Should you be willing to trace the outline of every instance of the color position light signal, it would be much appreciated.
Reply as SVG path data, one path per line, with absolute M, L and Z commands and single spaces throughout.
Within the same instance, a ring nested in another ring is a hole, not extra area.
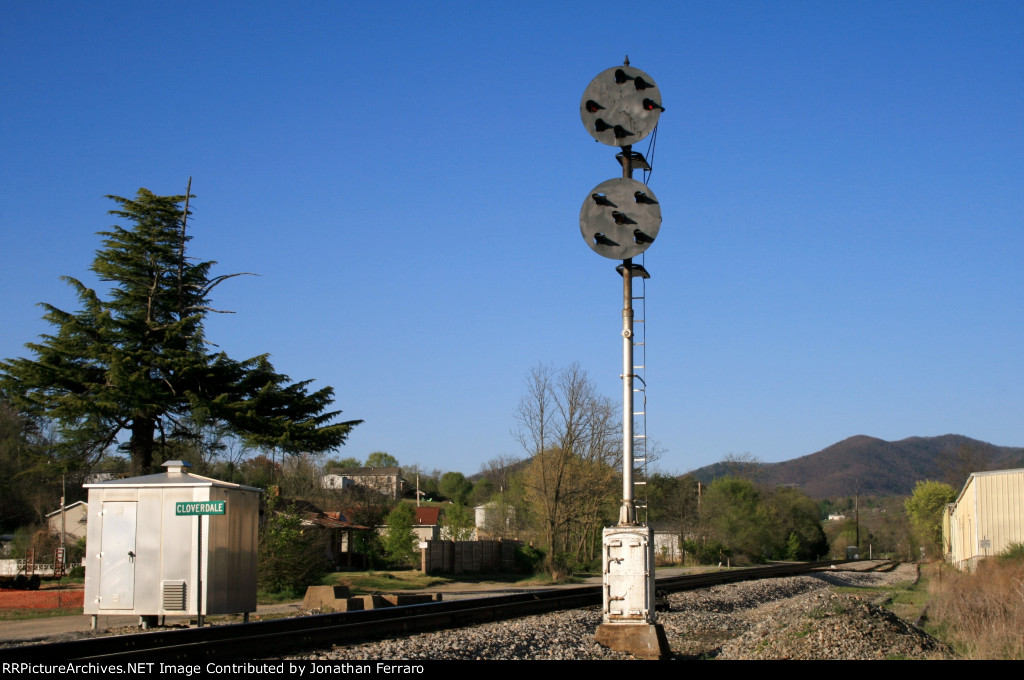
M 584 201 L 580 214 L 580 227 L 582 236 L 592 250 L 605 257 L 618 260 L 629 259 L 645 251 L 657 237 L 662 220 L 660 206 L 653 192 L 641 182 L 627 178 L 616 178 L 604 182 L 593 189 Z
M 660 91 L 649 74 L 629 66 L 620 66 L 605 70 L 592 80 L 586 89 L 580 103 L 581 119 L 589 134 L 602 143 L 618 147 L 630 145 L 643 139 L 655 128 L 663 108 Z

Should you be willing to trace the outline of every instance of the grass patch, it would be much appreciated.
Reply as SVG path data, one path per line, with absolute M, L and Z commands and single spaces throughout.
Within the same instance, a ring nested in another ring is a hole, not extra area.
M 812 629 L 812 624 L 808 622 L 803 624 L 800 628 L 790 631 L 789 634 L 791 637 L 800 638 L 807 637 L 811 633 Z
M 573 577 L 560 581 L 554 581 L 543 573 L 526 576 L 516 573 L 460 574 L 457 578 L 448 576 L 424 575 L 418 570 L 404 570 L 376 571 L 350 571 L 330 573 L 321 580 L 320 585 L 341 585 L 349 587 L 351 595 L 356 596 L 382 592 L 389 593 L 411 592 L 434 589 L 451 584 L 468 584 L 501 586 L 506 585 L 541 586 L 559 583 L 574 583 L 583 582 L 579 577 Z M 285 603 L 303 599 L 306 591 L 298 592 L 283 591 L 275 593 L 259 591 L 257 602 L 264 605 Z
M 341 585 L 348 586 L 353 595 L 368 594 L 381 591 L 390 592 L 415 591 L 427 589 L 452 582 L 452 579 L 430 575 L 425 575 L 418 571 L 412 570 L 399 571 L 336 572 L 324 577 L 323 585 Z
M 911 581 L 902 582 L 892 586 L 868 587 L 833 587 L 834 592 L 854 595 L 877 602 L 881 601 L 883 606 L 901 618 L 908 621 L 917 621 L 929 603 L 931 598 L 928 588 L 930 573 L 935 569 L 930 564 L 921 568 L 920 577 L 916 583 Z
M 327 575 L 321 580 L 320 585 L 339 585 L 348 586 L 353 596 L 384 592 L 398 592 L 422 590 L 451 582 L 451 579 L 434 576 L 426 576 L 417 571 L 410 570 L 398 571 L 335 572 Z M 259 591 L 257 599 L 258 604 L 279 604 L 304 599 L 305 589 L 300 592 L 286 590 L 277 592 Z
M 257 605 L 263 605 L 278 604 L 291 602 L 304 599 L 305 591 L 299 593 L 289 590 L 274 592 L 270 592 L 261 590 L 257 592 Z
M 8 621 L 27 620 L 68 616 L 79 616 L 83 615 L 83 607 L 73 607 L 71 608 L 53 608 L 43 609 L 39 608 L 17 609 L 10 609 L 0 610 L 0 621 Z
M 553 578 L 549 575 L 543 572 L 539 572 L 528 576 L 516 575 L 507 582 L 528 586 L 542 586 L 581 583 L 584 582 L 584 575 L 577 575 L 565 576 L 561 578 Z

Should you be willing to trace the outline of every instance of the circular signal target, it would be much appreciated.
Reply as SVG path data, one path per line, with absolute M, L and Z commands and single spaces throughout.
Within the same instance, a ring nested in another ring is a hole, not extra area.
M 592 190 L 584 201 L 580 213 L 580 228 L 582 236 L 592 250 L 605 257 L 618 260 L 628 259 L 645 251 L 657 237 L 662 220 L 660 205 L 656 197 L 646 185 L 636 180 L 625 178 L 617 178 L 603 182 Z

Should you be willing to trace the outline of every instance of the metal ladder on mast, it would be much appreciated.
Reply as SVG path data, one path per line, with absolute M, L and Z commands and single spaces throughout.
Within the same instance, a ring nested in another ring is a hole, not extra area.
M 648 518 L 647 464 L 648 460 L 646 377 L 646 302 L 646 278 L 640 278 L 641 286 L 641 295 L 631 297 L 634 302 L 639 301 L 641 318 L 634 320 L 633 343 L 634 347 L 633 384 L 634 400 L 633 425 L 634 501 L 638 523 L 647 526 Z M 640 324 L 639 334 L 634 324 Z

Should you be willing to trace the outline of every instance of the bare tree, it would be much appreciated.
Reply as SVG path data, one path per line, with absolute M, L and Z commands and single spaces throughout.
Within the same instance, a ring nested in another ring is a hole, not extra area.
M 960 490 L 965 484 L 967 479 L 972 473 L 985 471 L 991 468 L 989 452 L 982 448 L 964 443 L 959 445 L 955 450 L 942 452 L 939 458 L 939 464 L 942 470 L 946 482 L 955 489 Z
M 615 507 L 615 463 L 620 457 L 618 450 L 619 427 L 616 410 L 609 400 L 597 394 L 587 375 L 576 363 L 556 373 L 550 366 L 537 366 L 527 376 L 527 393 L 521 400 L 516 412 L 518 427 L 514 434 L 532 459 L 524 475 L 526 497 L 549 551 L 546 567 L 554 577 L 562 573 L 572 557 L 578 560 L 593 556 L 606 509 Z
M 509 489 L 511 475 L 519 468 L 522 461 L 520 457 L 509 455 L 500 455 L 488 461 L 481 466 L 480 472 L 484 479 L 489 480 L 499 492 Z
M 759 478 L 761 473 L 761 469 L 764 464 L 758 457 L 748 452 L 741 454 L 729 453 L 722 458 L 721 464 L 725 466 L 728 475 L 736 478 L 745 479 L 756 482 Z
M 284 459 L 279 482 L 282 493 L 285 497 L 295 499 L 303 499 L 322 506 L 327 497 L 322 485 L 322 455 L 309 453 L 291 455 Z

